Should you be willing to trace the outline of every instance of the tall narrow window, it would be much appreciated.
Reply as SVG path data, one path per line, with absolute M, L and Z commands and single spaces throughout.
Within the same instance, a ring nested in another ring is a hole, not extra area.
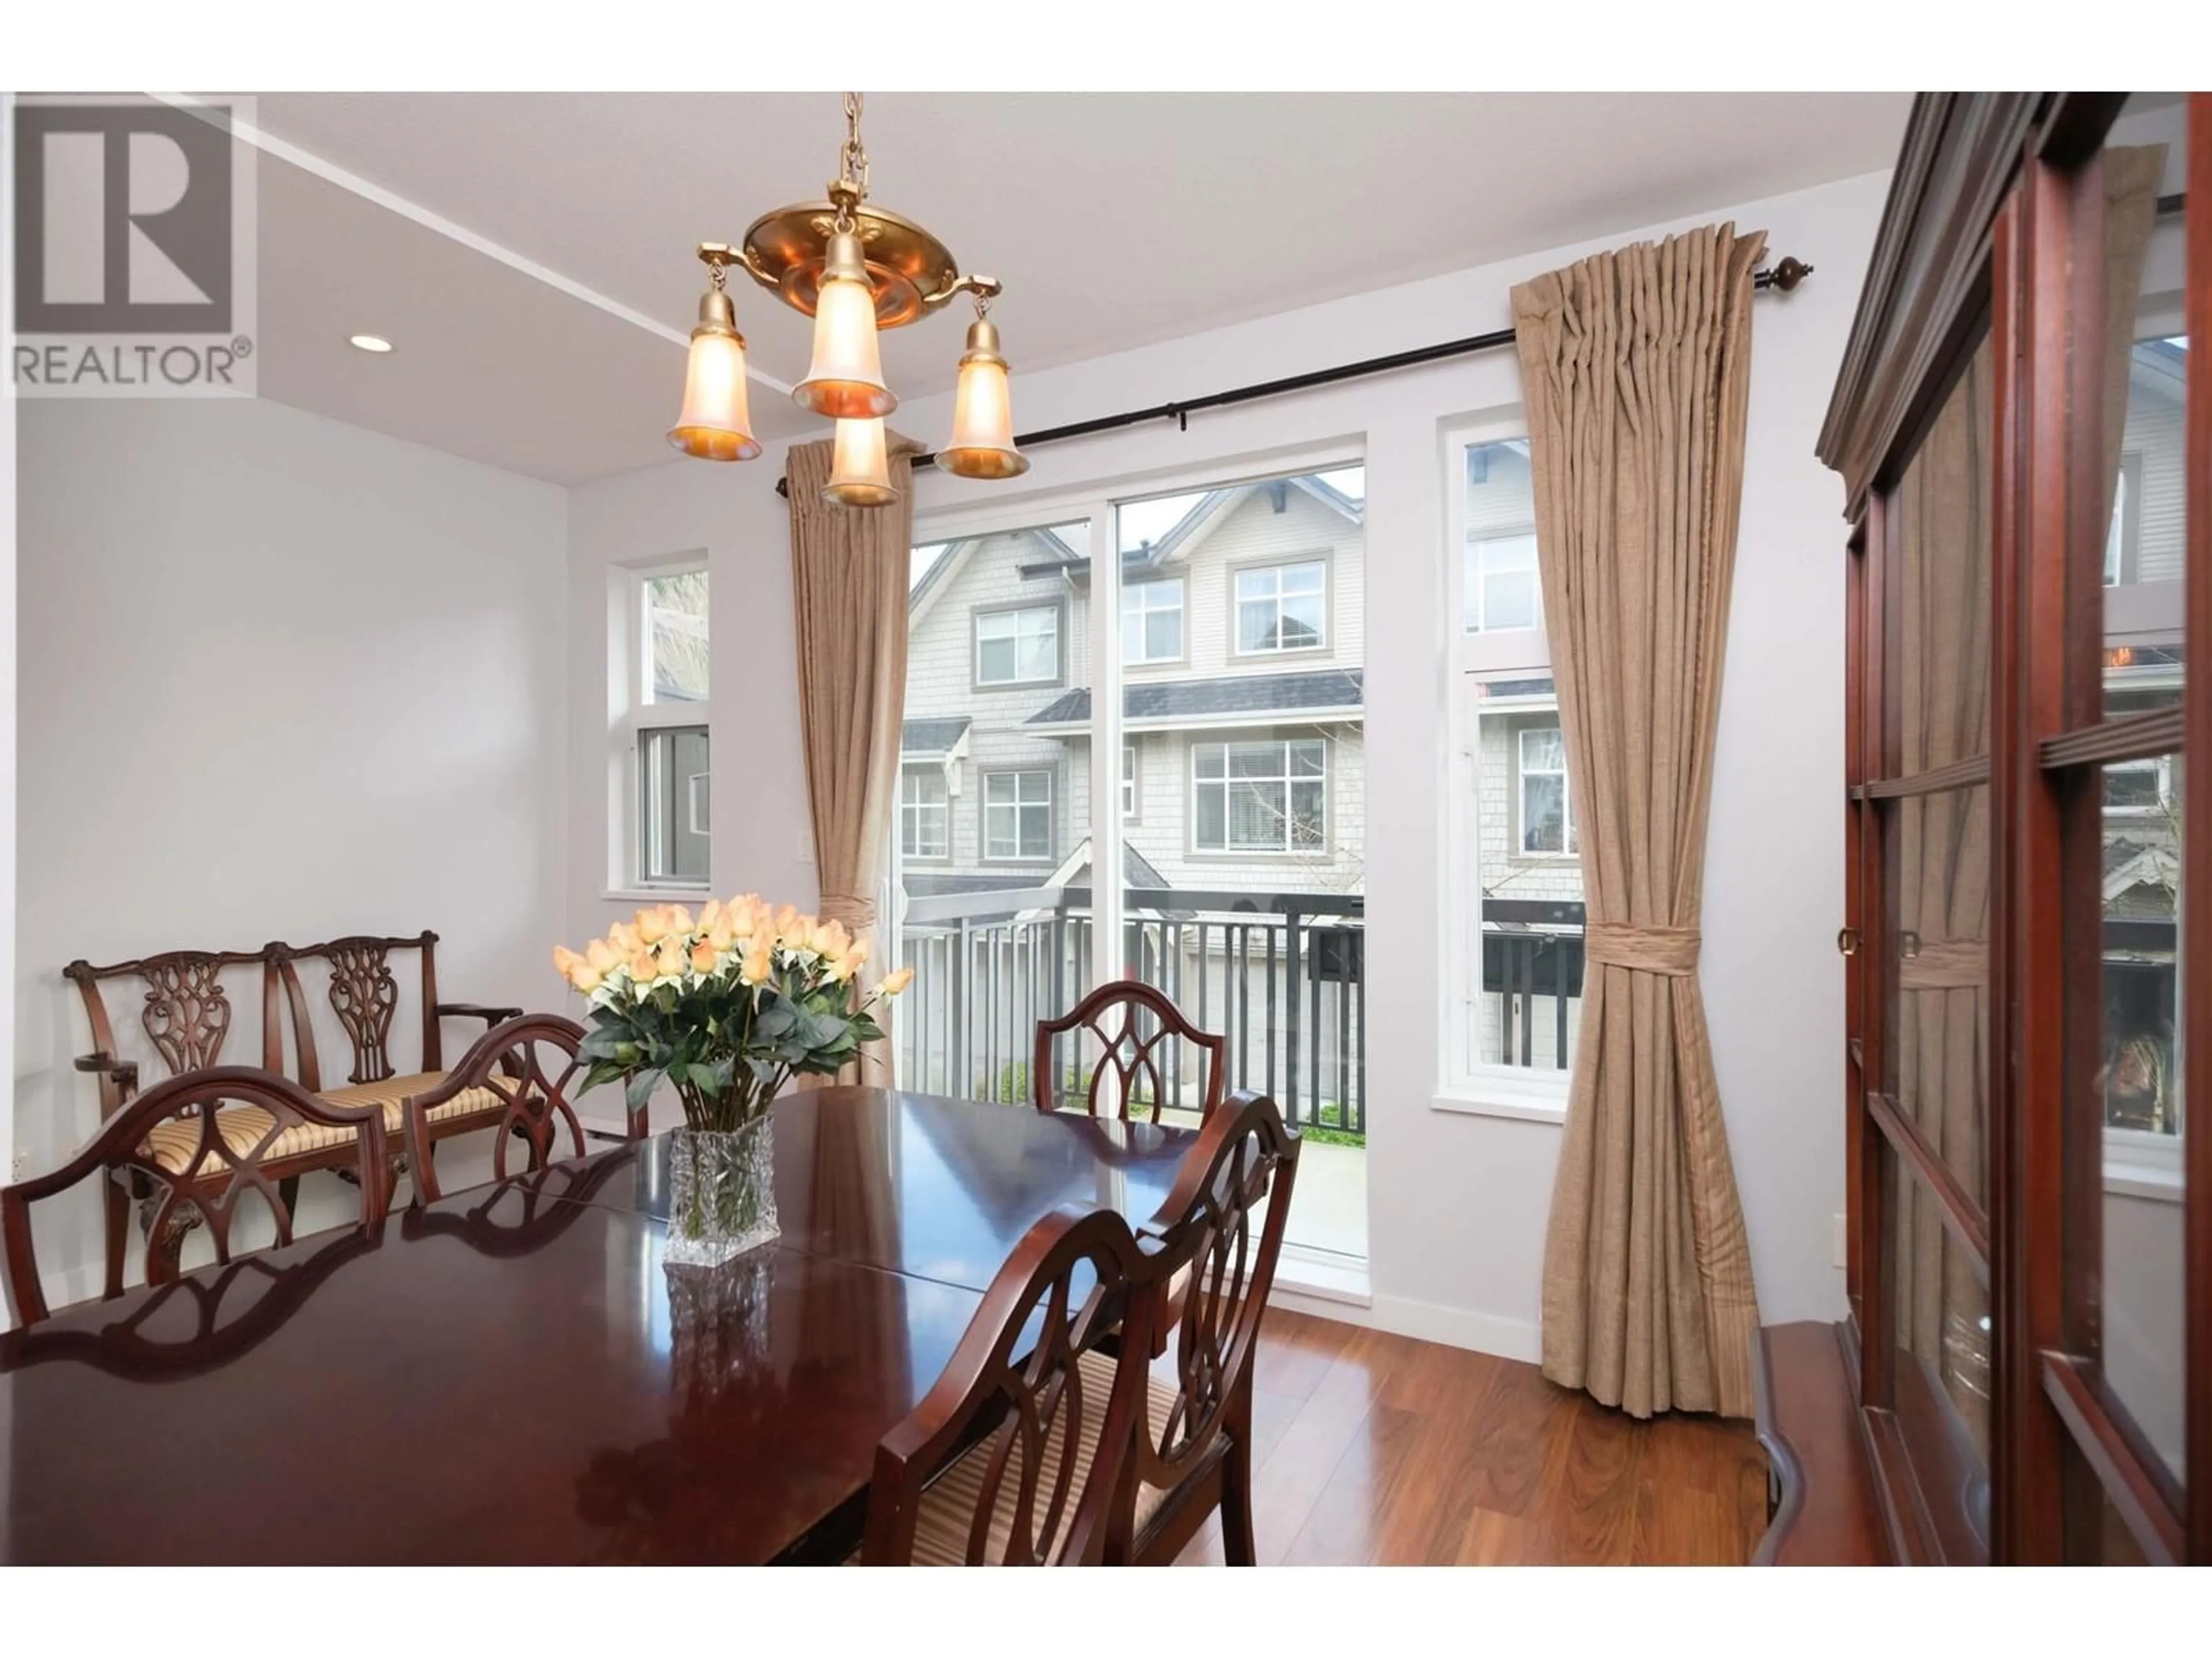
M 1571 806 L 1563 735 L 1558 725 L 1522 727 L 1518 735 L 1520 826 L 1520 850 L 1528 854 L 1568 854 L 1577 850 Z
M 908 858 L 941 859 L 950 856 L 950 818 L 947 780 L 941 768 L 925 765 L 905 767 L 901 776 L 900 830 L 902 855 Z
M 1560 1110 L 1581 1022 L 1584 911 L 1579 839 L 1543 616 L 1528 443 L 1521 435 L 1471 434 L 1462 441 L 1446 565 L 1459 629 L 1452 653 L 1459 693 L 1453 700 L 1450 743 L 1459 767 L 1449 798 L 1450 888 L 1449 1064 L 1445 1099 Z
M 710 791 L 708 574 L 700 564 L 618 571 L 609 598 L 628 639 L 628 659 L 618 678 L 624 689 L 612 712 L 617 752 L 611 772 L 627 797 L 628 829 L 609 875 L 616 887 L 703 889 L 710 879 Z

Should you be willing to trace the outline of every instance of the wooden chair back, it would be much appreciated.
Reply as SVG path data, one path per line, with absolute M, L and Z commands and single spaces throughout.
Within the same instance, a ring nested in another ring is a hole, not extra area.
M 282 1044 L 276 986 L 265 969 L 273 945 L 255 951 L 178 950 L 101 966 L 78 958 L 62 970 L 80 993 L 92 1036 L 92 1051 L 76 1060 L 76 1069 L 98 1076 L 102 1121 L 111 1117 L 137 1093 L 142 1080 L 140 1062 L 125 1054 L 118 1026 L 111 1018 L 105 988 L 116 980 L 134 981 L 139 992 L 138 1024 L 167 1078 L 222 1064 L 235 1013 L 224 969 L 246 964 L 262 966 L 262 1065 L 270 1071 L 283 1071 Z
M 314 1033 L 313 1004 L 303 985 L 300 965 L 312 961 L 327 964 L 327 999 L 350 1048 L 350 1066 L 344 1081 L 356 1085 L 381 1082 L 400 1073 L 390 1053 L 391 1036 L 402 997 L 392 959 L 395 953 L 418 953 L 422 1041 L 416 1072 L 431 1073 L 443 1070 L 435 966 L 436 933 L 428 931 L 413 937 L 347 936 L 307 946 L 270 945 L 269 973 L 281 985 L 289 1011 L 298 1079 L 311 1093 L 337 1084 L 326 1079 Z
M 1170 1080 L 1180 1078 L 1180 1066 L 1162 1065 L 1163 1052 L 1173 1040 L 1194 1048 L 1203 1069 L 1200 1111 L 1209 1118 L 1222 1102 L 1225 1085 L 1226 1040 L 1190 1023 L 1170 998 L 1142 981 L 1121 980 L 1099 985 L 1064 1017 L 1040 1023 L 1036 1030 L 1031 1069 L 1033 1099 L 1039 1111 L 1052 1112 L 1066 1097 L 1080 1097 L 1091 1116 L 1099 1115 L 1102 1094 L 1111 1079 L 1111 1115 L 1128 1121 L 1133 1103 L 1157 1123 L 1163 1104 L 1169 1103 Z M 1079 1054 L 1085 1032 L 1094 1037 L 1101 1048 L 1098 1061 L 1076 1090 L 1060 1090 L 1055 1046 L 1064 1036 Z
M 1127 1529 L 1133 1524 L 1137 1483 L 1174 1492 L 1221 1455 L 1225 1433 L 1247 1431 L 1257 1335 L 1279 1261 L 1301 1146 L 1267 1097 L 1239 1091 L 1207 1119 L 1166 1198 L 1139 1233 L 1159 1243 L 1150 1256 L 1150 1271 L 1167 1278 L 1187 1273 L 1173 1306 L 1162 1308 L 1159 1317 L 1174 1319 L 1174 1403 L 1164 1411 L 1156 1405 L 1136 1443 L 1125 1476 L 1127 1490 L 1115 1509 L 1118 1559 L 1126 1559 Z
M 405 1101 L 404 1130 L 414 1185 L 413 1207 L 437 1201 L 442 1196 L 432 1153 L 437 1125 L 433 1113 L 471 1089 L 487 1091 L 504 1104 L 493 1138 L 494 1180 L 508 1178 L 510 1148 L 519 1141 L 527 1151 L 526 1170 L 541 1170 L 555 1159 L 556 1142 L 565 1127 L 572 1157 L 580 1158 L 586 1154 L 585 1133 L 573 1106 L 590 1067 L 578 1054 L 586 1032 L 577 1022 L 553 1014 L 529 1014 L 508 1020 L 478 1040 L 439 1086 Z M 630 1113 L 630 1139 L 644 1138 L 645 1108 Z M 483 1126 L 472 1117 L 471 1129 Z
M 1118 1212 L 1065 1205 L 1034 1224 L 997 1274 L 941 1376 L 910 1416 L 879 1443 L 871 1487 L 862 1559 L 867 1565 L 912 1565 L 920 1525 L 930 1528 L 939 1546 L 929 1555 L 976 1565 L 1092 1565 L 1103 1559 L 1109 1514 L 1144 1402 L 1149 1322 L 1157 1296 L 1133 1235 Z M 1121 1321 L 1128 1328 L 1103 1391 L 1097 1384 L 1104 1367 L 1082 1364 Z
M 216 1066 L 174 1077 L 136 1097 L 118 1111 L 68 1163 L 47 1175 L 0 1189 L 0 1236 L 9 1297 L 20 1323 L 28 1326 L 49 1316 L 34 1257 L 30 1212 L 32 1204 L 66 1190 L 89 1175 L 100 1175 L 106 1195 L 109 1253 L 108 1297 L 120 1294 L 122 1245 L 129 1201 L 123 1179 L 145 1182 L 153 1205 L 148 1231 L 153 1240 L 167 1237 L 181 1206 L 189 1206 L 204 1220 L 221 1262 L 230 1261 L 230 1236 L 240 1200 L 249 1192 L 259 1194 L 274 1216 L 278 1245 L 292 1242 L 293 1213 L 278 1188 L 286 1159 L 276 1146 L 288 1131 L 305 1124 L 349 1131 L 356 1139 L 363 1229 L 381 1231 L 388 1149 L 380 1110 L 333 1107 L 282 1077 L 250 1066 Z M 155 1127 L 171 1122 L 195 1125 L 182 1167 L 173 1170 L 153 1155 L 147 1139 Z

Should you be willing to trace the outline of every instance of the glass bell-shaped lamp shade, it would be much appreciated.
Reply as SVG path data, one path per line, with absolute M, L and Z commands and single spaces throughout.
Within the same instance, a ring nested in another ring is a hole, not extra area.
M 987 319 L 978 318 L 968 332 L 966 349 L 959 362 L 951 438 L 936 457 L 937 466 L 948 472 L 973 479 L 1004 479 L 1027 471 L 1029 461 L 1017 451 L 1012 429 L 1007 363 L 1000 353 L 997 330 Z
M 836 424 L 831 476 L 822 492 L 824 501 L 842 507 L 878 507 L 891 501 L 897 495 L 889 476 L 884 423 L 880 417 L 840 419 Z
M 736 329 L 733 306 L 727 295 L 717 287 L 702 301 L 699 323 L 690 336 L 684 400 L 678 419 L 666 435 L 672 445 L 691 457 L 721 461 L 741 461 L 758 456 L 762 448 L 750 430 L 744 340 Z
M 817 414 L 842 420 L 884 416 L 896 408 L 896 398 L 884 383 L 881 368 L 874 296 L 866 272 L 859 237 L 849 232 L 831 236 L 817 297 L 811 362 L 806 377 L 793 389 L 794 402 Z

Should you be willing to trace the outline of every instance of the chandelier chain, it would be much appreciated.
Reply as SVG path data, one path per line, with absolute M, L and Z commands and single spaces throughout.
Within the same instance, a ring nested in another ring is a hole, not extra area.
M 841 159 L 841 177 L 855 186 L 858 194 L 865 199 L 868 180 L 868 161 L 860 135 L 860 124 L 863 110 L 864 95 L 857 91 L 844 94 L 843 105 L 848 125 L 848 133 Z

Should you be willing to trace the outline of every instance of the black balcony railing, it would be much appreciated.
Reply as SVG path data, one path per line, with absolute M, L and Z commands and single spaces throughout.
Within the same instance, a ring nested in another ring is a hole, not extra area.
M 1123 973 L 1160 988 L 1196 1024 L 1227 1040 L 1226 1087 L 1267 1092 L 1293 1124 L 1364 1139 L 1367 1127 L 1365 939 L 1363 896 L 1343 894 L 1131 889 L 1124 895 Z M 908 900 L 901 931 L 902 964 L 916 969 L 916 985 L 896 1012 L 902 1082 L 915 1090 L 1011 1103 L 1033 1098 L 1030 1074 L 1036 1025 L 1071 1008 L 1091 987 L 1094 929 L 1087 887 L 1046 887 L 921 896 Z M 1561 1068 L 1572 1053 L 1571 1012 L 1583 995 L 1582 904 L 1491 899 L 1484 904 L 1480 994 L 1496 1036 L 1485 1059 L 1510 1066 Z M 1196 1107 L 1206 1083 L 1195 1058 L 1178 1047 L 1168 1050 L 1164 1082 L 1170 1106 Z M 1085 1078 L 1073 1056 L 1055 1060 L 1054 1093 L 1071 1098 Z
M 1357 895 L 1136 890 L 1124 895 L 1123 971 L 1162 989 L 1199 1025 L 1227 1039 L 1226 1086 L 1266 1091 L 1292 1123 L 1364 1138 L 1366 1121 L 1364 901 Z M 916 969 L 916 987 L 897 1012 L 902 1077 L 914 1088 L 1006 1102 L 1032 1098 L 1030 1073 L 1036 1024 L 1072 1007 L 1092 984 L 1093 933 L 1088 888 L 1047 888 L 919 896 L 908 900 L 902 927 L 902 964 Z M 1167 1053 L 1164 1082 L 1170 1105 L 1196 1106 L 1205 1086 L 1196 1060 L 1176 1047 Z

